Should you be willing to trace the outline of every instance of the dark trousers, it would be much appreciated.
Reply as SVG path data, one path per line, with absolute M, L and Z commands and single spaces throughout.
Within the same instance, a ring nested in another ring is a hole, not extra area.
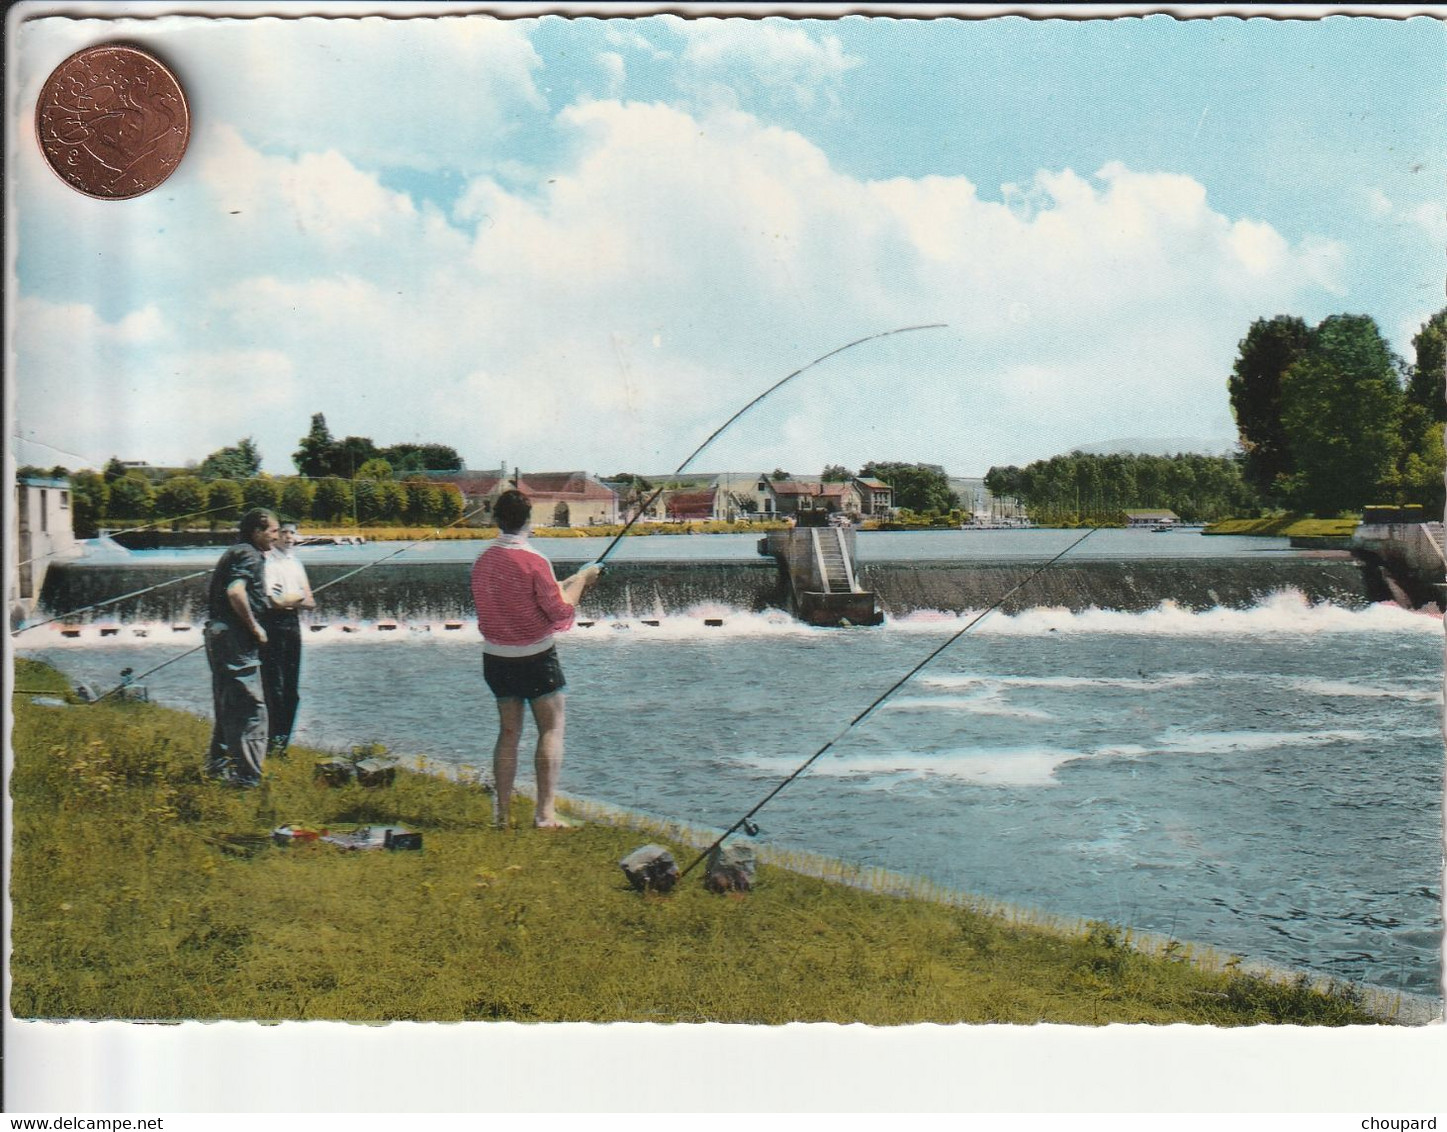
M 269 722 L 270 742 L 273 749 L 283 753 L 290 742 L 299 701 L 299 677 L 302 643 L 300 622 L 296 611 L 283 611 L 268 616 L 261 622 L 269 640 L 260 650 L 261 676 Z
M 243 786 L 259 784 L 267 746 L 268 719 L 262 688 L 257 643 L 246 628 L 217 621 L 207 623 L 204 638 L 212 679 L 214 724 L 205 766 L 206 775 Z

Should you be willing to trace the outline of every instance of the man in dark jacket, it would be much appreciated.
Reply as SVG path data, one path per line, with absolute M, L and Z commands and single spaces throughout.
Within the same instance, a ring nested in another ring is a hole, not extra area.
M 252 509 L 242 517 L 239 527 L 240 541 L 223 552 L 213 572 L 208 593 L 208 619 L 205 629 L 205 646 L 211 670 L 215 722 L 205 765 L 206 776 L 244 787 L 259 785 L 268 739 L 268 722 L 260 671 L 260 649 L 267 639 L 259 618 L 267 609 L 264 556 L 272 547 L 278 534 L 277 516 L 266 509 Z

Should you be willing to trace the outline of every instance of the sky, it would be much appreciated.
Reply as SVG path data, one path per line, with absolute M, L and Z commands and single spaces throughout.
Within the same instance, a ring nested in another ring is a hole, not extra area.
M 15 462 L 98 468 L 110 457 L 177 466 L 252 436 L 272 474 L 292 474 L 291 454 L 319 411 L 334 435 L 453 445 L 469 467 L 664 473 L 764 388 L 846 343 L 900 327 L 947 324 L 867 341 L 813 367 L 725 431 L 691 467 L 817 474 L 825 465 L 928 461 L 963 476 L 1123 438 L 1172 438 L 1206 451 L 1227 451 L 1235 437 L 1225 385 L 1238 342 L 1256 317 L 1369 313 L 1408 360 L 1413 333 L 1444 301 L 1443 24 L 1429 18 L 984 20 L 622 18 L 238 19 L 21 20 L 10 38 L 10 331 Z M 191 104 L 193 137 L 181 166 L 158 190 L 129 201 L 94 201 L 70 190 L 43 163 L 31 126 L 40 83 L 73 50 L 114 39 L 146 46 L 179 74 Z

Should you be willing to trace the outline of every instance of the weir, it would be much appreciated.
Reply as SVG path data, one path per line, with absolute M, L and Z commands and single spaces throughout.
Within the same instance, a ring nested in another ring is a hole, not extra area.
M 1310 601 L 1357 607 L 1393 597 L 1379 569 L 1346 553 L 1313 556 L 1205 559 L 1064 560 L 1029 583 L 1002 607 L 1006 613 L 1037 606 L 1143 612 L 1169 601 L 1196 612 L 1216 607 L 1251 608 L 1281 590 L 1297 590 Z M 678 615 L 709 606 L 751 611 L 792 610 L 789 576 L 775 561 L 761 558 L 672 562 L 610 562 L 603 580 L 584 598 L 579 614 L 587 618 Z M 470 563 L 397 560 L 364 571 L 322 592 L 311 620 L 363 621 L 389 618 L 406 621 L 468 620 L 473 614 L 468 586 Z M 1037 568 L 1036 562 L 1018 561 L 865 561 L 856 566 L 858 587 L 892 617 L 925 610 L 956 611 L 985 609 Z M 208 563 L 79 562 L 53 564 L 48 572 L 36 617 L 50 617 L 193 573 Z M 79 616 L 77 622 L 149 622 L 198 624 L 204 620 L 207 578 L 202 576 Z M 356 563 L 307 564 L 314 589 L 356 568 Z M 555 562 L 560 578 L 585 564 L 581 559 Z

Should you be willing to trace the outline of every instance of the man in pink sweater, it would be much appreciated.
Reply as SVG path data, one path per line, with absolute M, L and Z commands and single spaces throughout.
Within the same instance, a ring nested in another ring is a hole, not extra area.
M 502 532 L 477 559 L 471 572 L 471 590 L 484 642 L 484 677 L 497 702 L 500 728 L 494 749 L 494 823 L 504 828 L 508 825 L 526 702 L 530 703 L 538 734 L 535 762 L 537 789 L 534 826 L 543 829 L 567 828 L 568 823 L 555 813 L 555 795 L 563 762 L 565 683 L 553 636 L 572 627 L 577 603 L 602 570 L 591 564 L 559 583 L 548 560 L 528 544 L 531 503 L 519 490 L 504 491 L 494 505 L 494 516 Z

